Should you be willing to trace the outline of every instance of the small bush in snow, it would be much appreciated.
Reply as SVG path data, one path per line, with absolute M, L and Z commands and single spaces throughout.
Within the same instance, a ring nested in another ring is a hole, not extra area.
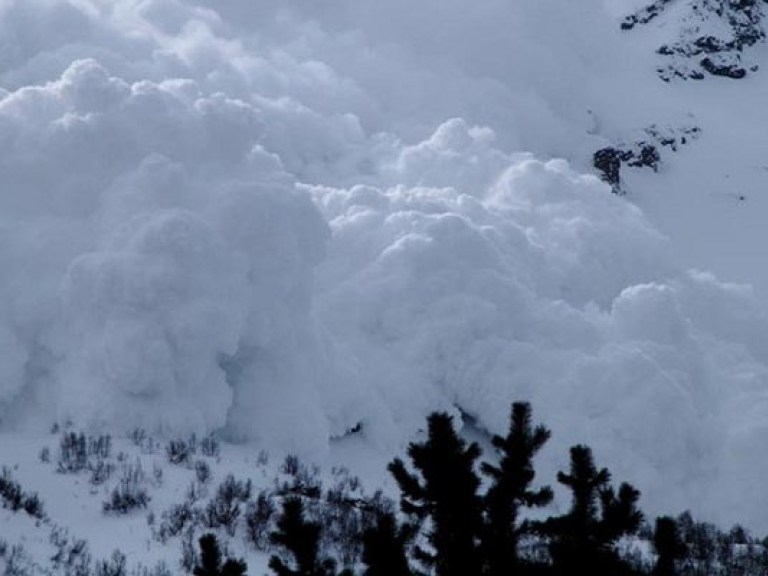
M 269 534 L 272 529 L 272 523 L 275 518 L 277 510 L 274 500 L 274 495 L 267 491 L 261 491 L 254 502 L 249 502 L 244 516 L 247 532 L 248 539 L 254 546 L 258 550 L 267 551 L 269 547 Z
M 219 456 L 220 452 L 220 447 L 218 441 L 213 434 L 209 434 L 209 435 L 202 439 L 200 443 L 200 449 L 202 454 L 207 457 L 211 457 L 215 458 Z
M 197 563 L 198 558 L 194 541 L 194 528 L 190 528 L 184 532 L 181 542 L 182 551 L 181 558 L 181 566 L 186 573 L 191 573 Z
M 196 460 L 194 466 L 196 478 L 200 484 L 205 484 L 210 481 L 212 477 L 212 473 L 209 465 L 205 461 L 201 460 Z
M 110 458 L 111 454 L 111 437 L 108 435 L 99 435 L 101 436 L 88 437 L 88 444 L 87 451 L 88 455 L 100 460 Z
M 136 487 L 122 481 L 112 491 L 109 498 L 103 504 L 103 512 L 108 513 L 124 515 L 134 510 L 146 508 L 150 499 L 145 489 L 140 487 Z
M 97 563 L 94 572 L 94 576 L 127 576 L 126 560 L 126 556 L 116 549 L 109 560 L 102 560 Z
M 91 474 L 90 483 L 97 486 L 103 484 L 110 479 L 114 471 L 115 467 L 113 463 L 103 460 L 99 460 L 91 467 Z
M 299 458 L 295 455 L 287 455 L 284 460 L 280 467 L 280 472 L 289 476 L 293 476 L 297 475 L 300 469 L 301 465 Z
M 153 462 L 153 473 L 152 473 L 155 487 L 160 487 L 163 483 L 164 472 L 162 466 L 157 462 Z
M 26 552 L 22 545 L 16 545 L 11 548 L 10 553 L 6 552 L 4 555 L 5 559 L 5 568 L 2 576 L 33 576 L 35 573 L 33 569 L 33 564 L 32 560 Z
M 61 473 L 77 473 L 87 469 L 93 471 L 111 457 L 111 437 L 107 435 L 86 437 L 84 433 L 66 432 L 61 435 L 59 446 L 59 452 L 57 460 L 57 471 Z M 98 474 L 104 474 L 103 470 Z
M 289 495 L 296 495 L 315 500 L 321 497 L 322 491 L 322 483 L 320 479 L 320 472 L 317 466 L 310 468 L 302 463 L 295 457 L 287 457 L 282 467 L 281 471 L 291 477 L 290 481 L 283 481 L 278 492 L 280 496 Z
M 22 506 L 23 510 L 29 515 L 36 518 L 43 519 L 45 515 L 43 509 L 43 504 L 37 493 L 32 493 L 30 494 L 25 494 Z
M 43 505 L 37 493 L 30 493 L 24 492 L 19 483 L 13 479 L 10 468 L 4 467 L 0 473 L 0 498 L 3 507 L 9 509 L 14 512 L 23 511 L 33 517 L 40 519 L 44 518 Z
M 186 501 L 193 505 L 199 501 L 204 495 L 205 490 L 200 484 L 195 481 L 191 481 L 185 493 Z
M 140 566 L 131 572 L 131 576 L 174 576 L 170 569 L 165 562 L 161 562 L 151 569 L 146 567 Z
M 130 433 L 129 437 L 133 444 L 146 454 L 153 454 L 157 452 L 159 448 L 158 442 L 148 434 L 146 430 L 142 428 L 134 428 Z
M 87 468 L 88 464 L 87 442 L 84 433 L 78 434 L 74 432 L 64 432 L 60 438 L 59 453 L 57 463 L 57 471 L 61 473 L 76 473 Z
M 191 464 L 192 458 L 196 453 L 197 449 L 197 442 L 194 434 L 189 440 L 177 439 L 169 441 L 165 449 L 167 458 L 170 463 L 177 465 L 187 465 Z
M 86 541 L 81 539 L 73 539 L 65 529 L 56 527 L 50 532 L 49 541 L 56 551 L 50 559 L 54 574 L 63 574 L 69 576 L 90 576 L 92 560 Z
M 188 502 L 173 505 L 168 511 L 163 513 L 159 528 L 157 534 L 158 539 L 162 542 L 166 542 L 169 538 L 181 535 L 184 530 L 189 527 L 194 527 L 198 522 L 198 511 Z
M 130 432 L 129 436 L 134 445 L 140 448 L 143 447 L 148 438 L 148 435 L 145 429 L 137 427 Z
M 359 535 L 363 532 L 365 524 L 365 510 L 373 505 L 362 497 L 360 479 L 349 474 L 347 469 L 333 471 L 337 481 L 335 485 L 326 491 L 322 504 L 318 508 L 317 516 L 320 523 L 324 528 L 323 533 L 324 544 L 339 551 L 339 555 L 344 565 L 353 565 L 359 560 L 362 554 L 362 543 Z
M 211 499 L 206 508 L 204 518 L 205 525 L 209 528 L 225 527 L 230 536 L 235 534 L 237 521 L 241 513 L 240 504 L 248 501 L 252 493 L 252 484 L 250 480 L 244 482 L 236 480 L 230 473 L 218 487 L 215 497 Z
M 123 471 L 120 481 L 111 493 L 109 498 L 103 504 L 103 510 L 106 513 L 119 514 L 126 514 L 134 510 L 139 509 L 146 508 L 150 499 L 144 486 L 146 480 L 143 470 L 138 459 L 134 465 L 128 465 Z

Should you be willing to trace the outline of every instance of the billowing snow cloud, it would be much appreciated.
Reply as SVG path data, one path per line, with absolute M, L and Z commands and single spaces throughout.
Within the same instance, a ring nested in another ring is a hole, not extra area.
M 593 26 L 579 32 L 585 6 L 557 0 L 558 12 L 529 3 L 490 2 L 469 11 L 464 0 L 437 4 L 345 2 L 308 7 L 292 2 L 190 1 L 0 0 L 0 427 L 40 427 L 66 418 L 93 428 L 125 432 L 136 426 L 171 434 L 225 429 L 231 437 L 304 454 L 322 454 L 331 439 L 358 427 L 372 443 L 392 449 L 409 439 L 431 409 L 459 410 L 493 433 L 504 429 L 510 401 L 527 398 L 556 434 L 544 467 L 561 467 L 568 444 L 589 442 L 618 477 L 636 481 L 656 511 L 708 506 L 707 514 L 748 522 L 763 522 L 743 492 L 759 497 L 764 469 L 753 455 L 768 438 L 768 349 L 760 336 L 768 329 L 765 307 L 747 287 L 724 283 L 708 273 L 688 271 L 669 255 L 669 244 L 636 207 L 576 168 L 615 126 L 623 109 L 601 91 L 621 73 L 602 49 L 611 36 L 612 16 L 597 0 L 587 7 Z M 565 56 L 538 34 L 573 39 Z M 573 163 L 548 158 L 568 154 Z M 594 76 L 597 85 L 574 80 Z
M 594 177 L 576 174 L 562 161 L 542 162 L 526 155 L 510 156 L 491 180 L 483 171 L 499 167 L 501 153 L 488 146 L 489 134 L 454 120 L 444 124 L 428 142 L 404 150 L 391 169 L 407 183 L 415 163 L 423 177 L 421 186 L 319 188 L 312 189 L 334 232 L 327 262 L 320 269 L 317 304 L 331 331 L 350 344 L 402 427 L 413 430 L 426 410 L 457 407 L 492 431 L 504 431 L 510 402 L 528 398 L 554 430 L 558 449 L 578 438 L 594 447 L 620 477 L 634 477 L 658 507 L 674 509 L 695 494 L 718 511 L 728 491 L 742 485 L 738 476 L 753 468 L 747 452 L 733 447 L 761 435 L 767 354 L 756 335 L 766 328 L 765 310 L 746 288 L 724 284 L 707 274 L 681 271 L 667 255 L 668 245 L 634 206 L 611 193 Z M 752 402 L 753 425 L 744 424 L 744 402 Z M 444 178 L 453 172 L 462 189 L 445 188 Z M 467 185 L 471 174 L 477 186 Z
M 0 101 L 0 111 L 8 152 L 1 161 L 6 184 L 2 197 L 3 259 L 8 259 L 4 331 L 8 393 L 1 396 L 8 417 L 17 412 L 16 403 L 29 403 L 27 388 L 49 405 L 52 417 L 126 430 L 135 425 L 176 432 L 212 430 L 236 421 L 239 436 L 267 434 L 275 441 L 295 442 L 280 435 L 292 428 L 270 429 L 271 403 L 257 404 L 261 393 L 239 389 L 236 381 L 251 363 L 270 373 L 261 375 L 290 398 L 316 395 L 312 380 L 341 379 L 342 366 L 322 358 L 327 345 L 319 335 L 311 314 L 312 268 L 322 259 L 329 230 L 306 194 L 299 193 L 277 157 L 261 148 L 262 123 L 255 107 L 220 94 L 202 95 L 194 81 L 132 82 L 113 77 L 95 60 L 76 60 L 55 82 L 15 90 Z M 319 402 L 308 400 L 307 407 L 317 412 L 310 435 L 326 443 L 333 426 L 326 421 Z M 334 424 L 343 433 L 346 423 Z

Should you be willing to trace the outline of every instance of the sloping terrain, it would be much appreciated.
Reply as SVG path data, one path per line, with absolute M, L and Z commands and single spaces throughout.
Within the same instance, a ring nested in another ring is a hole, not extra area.
M 162 439 L 216 431 L 238 457 L 254 459 L 260 450 L 349 465 L 371 485 L 433 410 L 448 410 L 487 432 L 503 429 L 511 400 L 529 399 L 555 434 L 542 463 L 547 476 L 563 466 L 564 447 L 586 441 L 617 475 L 638 485 L 650 510 L 676 512 L 693 507 L 708 518 L 766 528 L 764 489 L 768 463 L 757 456 L 768 438 L 767 270 L 764 264 L 768 140 L 765 135 L 765 2 L 711 0 L 548 2 L 489 0 L 478 6 L 465 0 L 301 2 L 200 1 L 0 0 L 0 387 L 1 461 L 49 502 L 72 478 L 38 470 L 41 440 L 56 421 L 123 438 L 139 427 Z M 97 493 L 73 528 L 98 540 L 103 493 Z M 141 537 L 124 548 L 139 553 L 147 531 L 144 515 L 113 524 Z M 49 529 L 15 514 L 6 517 L 38 533 L 43 549 Z M 100 557 L 110 554 L 110 542 L 93 543 Z M 185 490 L 168 475 L 168 490 Z

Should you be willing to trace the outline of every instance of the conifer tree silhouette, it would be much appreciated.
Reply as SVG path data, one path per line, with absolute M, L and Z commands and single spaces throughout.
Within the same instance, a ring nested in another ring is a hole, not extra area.
M 423 443 L 410 443 L 407 453 L 417 473 L 410 473 L 401 459 L 395 459 L 388 467 L 401 489 L 401 510 L 420 523 L 428 519 L 427 539 L 431 547 L 431 551 L 419 546 L 414 547 L 414 557 L 437 576 L 479 576 L 482 572 L 482 560 L 479 542 L 482 525 L 482 503 L 477 491 L 481 482 L 475 470 L 475 462 L 481 453 L 479 447 L 473 443 L 468 446 L 455 432 L 451 416 L 444 413 L 434 413 L 428 417 L 428 439 Z
M 531 485 L 535 477 L 533 458 L 551 436 L 550 431 L 541 424 L 533 428 L 531 407 L 529 403 L 517 402 L 512 405 L 509 429 L 506 437 L 494 436 L 492 441 L 500 456 L 498 466 L 484 462 L 481 466 L 482 472 L 491 479 L 492 483 L 485 496 L 486 525 L 483 534 L 483 548 L 487 576 L 506 576 L 521 572 L 518 551 L 519 538 L 528 528 L 527 524 L 519 522 L 519 514 L 522 507 L 543 507 L 552 501 L 553 493 L 549 487 L 532 490 Z
M 617 494 L 610 485 L 610 474 L 606 468 L 598 470 L 595 466 L 591 448 L 580 445 L 571 448 L 570 473 L 558 472 L 557 480 L 572 491 L 572 502 L 570 511 L 563 516 L 548 520 L 544 525 L 551 539 L 550 552 L 556 574 L 590 574 L 594 576 L 615 576 L 631 573 L 629 567 L 619 558 L 613 546 L 620 537 L 636 533 L 642 522 L 643 516 L 636 506 L 640 493 L 628 483 L 622 483 Z
M 270 539 L 273 544 L 283 547 L 293 556 L 295 568 L 288 567 L 279 556 L 274 555 L 270 558 L 268 566 L 277 576 L 336 576 L 336 563 L 331 558 L 321 559 L 319 546 L 320 542 L 321 528 L 320 524 L 306 520 L 304 516 L 304 506 L 301 497 L 294 496 L 284 499 L 283 504 L 283 512 L 277 522 L 277 530 L 270 534 Z M 342 571 L 339 576 L 351 576 L 350 571 Z
M 677 561 L 683 558 L 687 552 L 687 548 L 681 536 L 676 520 L 667 516 L 656 518 L 653 539 L 653 545 L 657 555 L 657 560 L 653 572 L 653 576 L 676 576 L 678 573 L 676 566 Z
M 199 540 L 200 549 L 201 553 L 200 562 L 193 570 L 194 576 L 245 576 L 247 571 L 247 565 L 243 560 L 227 559 L 222 566 L 222 556 L 217 538 L 214 534 L 209 533 L 202 536 Z
M 408 527 L 399 525 L 395 515 L 390 511 L 378 513 L 375 525 L 363 532 L 363 549 L 362 560 L 366 567 L 364 576 L 412 576 L 413 574 L 409 566 L 407 555 L 407 544 L 412 535 Z

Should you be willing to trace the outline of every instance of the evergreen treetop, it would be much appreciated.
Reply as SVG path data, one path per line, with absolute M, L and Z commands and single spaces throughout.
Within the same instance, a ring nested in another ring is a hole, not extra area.
M 632 573 L 627 564 L 621 560 L 615 550 L 616 541 L 623 536 L 635 534 L 640 527 L 643 517 L 637 506 L 640 494 L 638 490 L 626 483 L 621 484 L 617 494 L 609 484 L 611 476 L 607 469 L 596 469 L 591 449 L 583 445 L 577 445 L 570 449 L 570 469 L 568 474 L 559 471 L 557 478 L 559 482 L 569 488 L 572 493 L 571 509 L 563 516 L 551 519 L 544 523 L 545 533 L 551 538 L 550 552 L 556 574 L 590 573 L 594 576 L 618 576 Z
M 407 545 L 412 536 L 412 532 L 408 526 L 400 526 L 395 515 L 391 512 L 385 511 L 377 515 L 376 524 L 363 532 L 363 551 L 362 560 L 366 567 L 364 576 L 413 576 L 407 557 Z
M 407 452 L 416 473 L 409 472 L 402 460 L 396 459 L 388 466 L 401 490 L 401 509 L 420 523 L 428 519 L 431 525 L 426 536 L 432 550 L 419 546 L 414 547 L 414 554 L 427 568 L 433 569 L 436 576 L 479 576 L 482 572 L 482 562 L 479 542 L 483 524 L 482 501 L 478 493 L 480 480 L 475 470 L 475 463 L 480 455 L 480 448 L 474 443 L 468 445 L 459 437 L 454 428 L 452 419 L 447 413 L 434 413 L 428 417 L 428 437 L 424 443 L 410 443 Z
M 535 476 L 533 458 L 551 436 L 551 432 L 542 425 L 533 426 L 531 405 L 523 402 L 515 402 L 511 408 L 509 431 L 505 437 L 493 436 L 492 443 L 500 455 L 498 466 L 485 462 L 481 466 L 482 472 L 492 480 L 484 500 L 486 516 L 486 524 L 483 535 L 486 572 L 489 576 L 505 576 L 512 573 L 519 565 L 518 544 L 520 536 L 527 531 L 529 525 L 519 522 L 520 509 L 524 507 L 543 507 L 552 501 L 553 493 L 550 487 L 530 489 Z
M 320 558 L 320 542 L 321 528 L 320 524 L 305 519 L 304 504 L 300 496 L 290 496 L 283 501 L 283 511 L 277 522 L 277 529 L 269 535 L 272 543 L 287 550 L 293 558 L 295 567 L 291 568 L 277 555 L 271 556 L 268 566 L 277 576 L 337 576 L 336 570 L 336 563 L 332 558 Z M 350 571 L 342 571 L 338 576 L 351 576 Z
M 247 564 L 242 560 L 228 559 L 222 564 L 222 555 L 218 540 L 214 534 L 209 533 L 204 535 L 199 539 L 200 553 L 200 562 L 193 570 L 193 576 L 245 576 L 247 571 Z
M 657 559 L 653 573 L 654 576 L 677 576 L 676 562 L 686 555 L 687 548 L 682 538 L 676 520 L 668 516 L 664 516 L 656 519 L 652 542 L 657 555 Z

